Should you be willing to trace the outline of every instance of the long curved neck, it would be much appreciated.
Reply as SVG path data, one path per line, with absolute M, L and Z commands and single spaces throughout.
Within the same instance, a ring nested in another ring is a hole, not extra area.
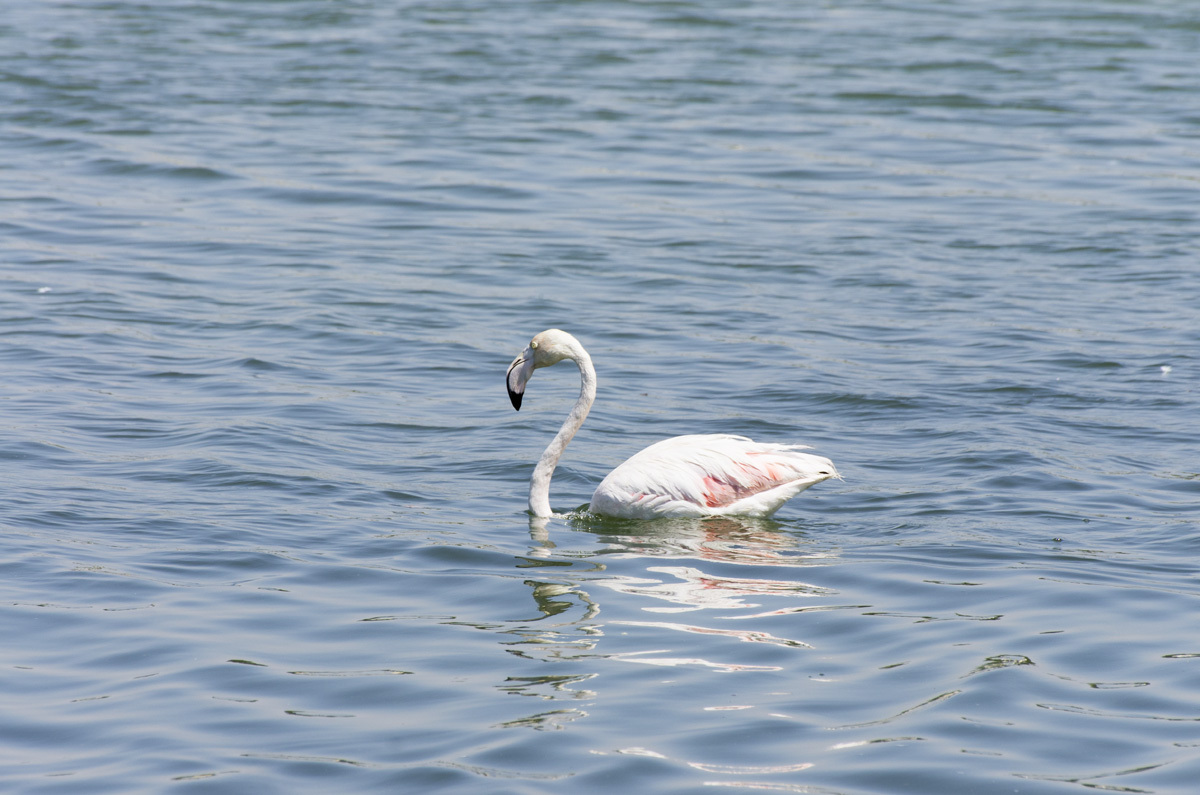
M 550 517 L 552 513 L 549 501 L 549 487 L 552 475 L 563 452 L 586 418 L 593 404 L 596 393 L 596 374 L 589 355 L 580 347 L 571 357 L 579 367 L 581 382 L 580 395 L 567 418 L 538 461 L 530 481 L 529 510 L 535 517 Z

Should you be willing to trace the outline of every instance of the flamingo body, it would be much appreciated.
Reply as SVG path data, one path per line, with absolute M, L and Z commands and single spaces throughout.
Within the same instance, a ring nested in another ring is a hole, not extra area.
M 836 475 L 832 462 L 826 458 L 797 451 L 807 446 L 759 443 L 742 436 L 717 434 L 679 436 L 658 442 L 631 457 L 606 476 L 593 494 L 590 510 L 595 513 L 628 518 L 649 518 L 671 516 L 743 515 L 769 517 L 790 499 L 811 486 Z
M 755 442 L 745 437 L 722 434 L 680 436 L 657 442 L 619 465 L 597 487 L 589 507 L 593 513 L 630 518 L 678 516 L 694 517 L 716 515 L 771 516 L 788 500 L 816 483 L 839 475 L 830 459 L 799 451 L 807 446 Z M 550 479 L 559 459 L 588 414 L 596 394 L 596 375 L 589 355 L 571 334 L 552 328 L 537 335 L 509 367 L 506 381 L 511 403 L 519 411 L 526 384 L 535 370 L 569 359 L 576 363 L 581 373 L 581 393 L 572 411 L 538 462 L 530 479 L 529 511 L 536 517 L 552 516 L 548 496 Z

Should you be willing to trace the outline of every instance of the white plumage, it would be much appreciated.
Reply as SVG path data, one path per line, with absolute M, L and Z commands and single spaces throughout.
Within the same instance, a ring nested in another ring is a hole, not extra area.
M 589 508 L 594 513 L 631 518 L 722 515 L 770 516 L 788 500 L 814 484 L 838 475 L 830 459 L 798 451 L 808 446 L 754 442 L 746 437 L 720 434 L 678 436 L 655 443 L 618 466 L 597 486 Z M 506 382 L 511 402 L 519 410 L 526 385 L 534 370 L 568 359 L 577 363 L 581 376 L 581 394 L 564 424 L 544 452 L 531 477 L 529 506 L 533 516 L 550 517 L 549 482 L 559 459 L 588 414 L 596 394 L 596 376 L 590 357 L 574 336 L 555 328 L 539 333 L 509 367 Z

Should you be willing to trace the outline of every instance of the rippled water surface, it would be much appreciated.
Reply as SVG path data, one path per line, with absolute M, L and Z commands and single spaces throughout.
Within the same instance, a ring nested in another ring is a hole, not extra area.
M 0 17 L 0 631 L 0 790 L 17 793 L 575 792 L 1034 793 L 1193 793 L 1200 776 L 1200 264 L 1200 13 L 1188 2 L 659 2 L 105 1 L 6 3 Z M 811 444 L 845 475 L 810 489 L 769 520 L 613 522 L 580 511 L 603 473 L 655 439 L 700 431 Z M 570 365 L 537 373 L 519 415 L 507 404 L 503 371 L 533 333 L 556 325 L 576 334 L 599 368 L 600 399 L 553 481 L 554 520 L 540 528 L 524 514 L 528 474 L 579 387 Z

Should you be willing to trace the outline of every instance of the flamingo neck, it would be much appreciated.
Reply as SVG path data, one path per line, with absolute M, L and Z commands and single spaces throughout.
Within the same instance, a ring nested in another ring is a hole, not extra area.
M 578 365 L 581 378 L 580 394 L 570 413 L 538 461 L 530 481 L 529 510 L 535 517 L 550 517 L 552 513 L 549 500 L 549 489 L 551 478 L 561 456 L 569 443 L 584 422 L 593 404 L 596 393 L 596 374 L 589 355 L 581 347 L 568 356 Z

